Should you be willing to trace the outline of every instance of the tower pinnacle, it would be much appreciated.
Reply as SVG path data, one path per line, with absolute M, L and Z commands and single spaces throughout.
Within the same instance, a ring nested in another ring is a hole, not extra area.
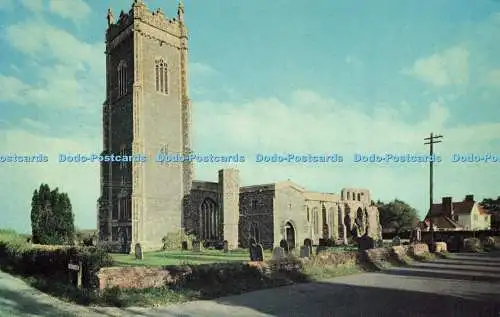
M 182 1 L 183 0 L 179 0 L 178 7 L 178 11 L 177 13 L 179 22 L 183 23 L 184 21 L 184 5 Z
M 113 13 L 111 9 L 112 8 L 108 8 L 107 17 L 108 27 L 113 24 L 115 23 L 115 21 Z

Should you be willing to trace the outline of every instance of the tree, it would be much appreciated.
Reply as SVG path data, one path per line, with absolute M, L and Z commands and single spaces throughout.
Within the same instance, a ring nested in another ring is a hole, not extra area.
M 74 217 L 69 197 L 66 193 L 60 193 L 58 188 L 51 191 L 47 184 L 41 184 L 38 190 L 34 191 L 32 198 L 31 214 L 32 238 L 33 243 L 44 244 L 52 244 L 56 245 L 65 244 L 72 244 L 74 240 L 75 230 L 74 221 Z
M 384 203 L 378 200 L 376 204 L 379 210 L 380 223 L 383 229 L 394 229 L 398 232 L 402 230 L 406 230 L 415 227 L 419 220 L 417 210 L 409 205 L 403 201 L 396 199 L 393 201 L 388 203 Z

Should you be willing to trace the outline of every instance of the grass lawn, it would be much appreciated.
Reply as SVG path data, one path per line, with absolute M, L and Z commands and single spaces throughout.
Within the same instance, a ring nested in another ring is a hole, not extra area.
M 135 255 L 117 254 L 111 254 L 116 266 L 159 266 L 174 265 L 197 264 L 219 263 L 228 262 L 242 262 L 250 260 L 248 250 L 237 250 L 226 253 L 216 250 L 203 250 L 199 252 L 194 252 L 189 250 L 187 251 L 167 251 L 145 252 L 143 255 L 143 260 L 136 260 Z M 264 251 L 264 257 L 266 260 L 271 258 L 271 251 Z

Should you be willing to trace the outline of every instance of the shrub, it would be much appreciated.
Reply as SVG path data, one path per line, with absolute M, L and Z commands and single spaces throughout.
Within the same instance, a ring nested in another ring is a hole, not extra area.
M 166 236 L 162 238 L 163 248 L 161 249 L 166 250 L 177 250 L 181 249 L 182 243 L 184 241 L 188 242 L 188 247 L 192 246 L 192 242 L 197 238 L 193 235 L 187 234 L 181 231 L 177 231 L 179 232 L 171 233 L 167 234 Z
M 477 238 L 469 238 L 464 240 L 464 245 L 465 251 L 472 252 L 478 252 L 482 251 L 482 248 L 480 240 Z
M 482 244 L 485 250 L 491 250 L 498 249 L 497 240 L 496 242 L 495 237 L 489 236 L 482 241 Z
M 93 247 L 81 247 L 38 245 L 33 245 L 25 243 L 0 241 L 0 267 L 18 274 L 30 276 L 38 276 L 48 278 L 54 278 L 58 280 L 68 278 L 68 263 L 71 261 L 82 262 L 82 283 L 85 288 L 94 288 L 98 284 L 96 273 L 102 267 L 112 265 L 112 259 L 105 250 Z

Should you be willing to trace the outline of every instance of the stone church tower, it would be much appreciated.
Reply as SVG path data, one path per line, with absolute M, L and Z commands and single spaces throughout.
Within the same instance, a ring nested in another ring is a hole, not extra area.
M 112 11 L 108 11 L 108 28 L 106 32 L 106 99 L 103 106 L 103 154 L 127 155 L 138 154 L 147 155 L 148 161 L 143 163 L 101 162 L 101 196 L 98 203 L 98 220 L 100 241 L 114 245 L 122 252 L 129 252 L 134 243 L 141 243 L 144 250 L 159 249 L 162 245 L 162 238 L 168 233 L 179 232 L 184 229 L 183 206 L 192 185 L 193 167 L 191 162 L 162 164 L 154 161 L 159 152 L 190 154 L 190 106 L 187 83 L 187 30 L 184 24 L 184 6 L 179 4 L 177 17 L 169 19 L 161 10 L 149 11 L 142 0 L 135 0 L 128 14 L 122 11 L 115 21 Z

